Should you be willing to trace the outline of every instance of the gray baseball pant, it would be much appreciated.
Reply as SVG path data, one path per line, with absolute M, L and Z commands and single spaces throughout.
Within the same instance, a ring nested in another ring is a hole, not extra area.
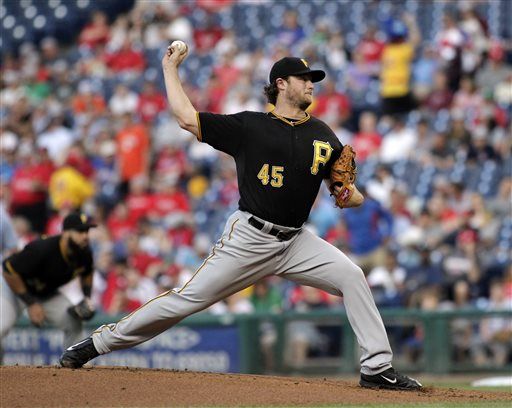
M 68 307 L 73 305 L 63 294 L 59 294 L 40 302 L 43 308 L 46 316 L 45 322 L 50 324 L 62 330 L 64 334 L 64 339 L 63 344 L 65 348 L 69 347 L 79 341 L 83 336 L 83 327 L 82 322 L 71 316 L 67 311 Z M 0 278 L 0 340 L 6 336 L 26 308 L 26 306 L 14 293 L 2 275 Z M 0 362 L 2 355 L 1 343 L 0 345 Z
M 343 296 L 348 318 L 358 340 L 361 350 L 361 372 L 369 375 L 381 372 L 391 366 L 392 353 L 385 329 L 362 270 L 338 249 L 307 230 L 303 229 L 288 241 L 281 241 L 266 232 L 273 227 L 286 231 L 294 229 L 274 225 L 259 219 L 265 226 L 261 231 L 248 223 L 251 214 L 237 210 L 228 220 L 221 237 L 200 267 L 183 287 L 166 292 L 154 298 L 118 322 L 101 326 L 92 335 L 95 348 L 101 354 L 134 346 L 152 338 L 175 325 L 186 317 L 206 308 L 214 303 L 247 287 L 266 276 L 274 274 L 297 283 L 318 288 L 338 296 Z

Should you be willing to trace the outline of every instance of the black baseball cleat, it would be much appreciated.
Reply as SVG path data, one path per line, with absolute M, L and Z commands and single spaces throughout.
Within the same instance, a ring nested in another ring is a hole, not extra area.
M 95 348 L 91 336 L 85 339 L 74 345 L 73 345 L 66 349 L 59 359 L 61 366 L 68 368 L 80 368 L 89 361 L 100 355 Z
M 372 375 L 368 375 L 361 373 L 360 382 L 359 381 L 360 386 L 367 388 L 377 388 L 397 390 L 411 390 L 409 391 L 420 390 L 423 385 L 416 380 L 405 375 L 400 374 L 391 367 L 388 369 L 378 374 Z

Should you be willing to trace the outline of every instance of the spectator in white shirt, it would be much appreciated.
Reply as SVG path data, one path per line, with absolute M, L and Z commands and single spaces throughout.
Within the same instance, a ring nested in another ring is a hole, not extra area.
M 52 161 L 56 164 L 62 164 L 66 157 L 68 149 L 70 148 L 74 141 L 74 136 L 71 130 L 63 125 L 63 116 L 56 116 L 51 119 L 48 127 L 45 132 L 41 133 L 37 138 L 37 143 L 38 147 L 46 149 Z
M 112 113 L 116 116 L 120 116 L 126 113 L 135 113 L 136 109 L 137 109 L 139 97 L 136 93 L 130 90 L 127 86 L 123 84 L 118 84 L 112 96 L 109 101 L 109 107 Z
M 417 136 L 414 130 L 405 126 L 405 124 L 402 118 L 396 117 L 394 120 L 394 124 L 391 130 L 383 139 L 380 151 L 380 158 L 383 163 L 392 163 L 401 160 L 407 159 L 413 151 L 416 144 Z
M 375 299 L 378 304 L 387 304 L 395 301 L 399 301 L 404 288 L 405 281 L 407 273 L 405 269 L 398 264 L 396 256 L 392 251 L 387 251 L 385 263 L 372 269 L 367 277 L 368 284 L 374 293 Z

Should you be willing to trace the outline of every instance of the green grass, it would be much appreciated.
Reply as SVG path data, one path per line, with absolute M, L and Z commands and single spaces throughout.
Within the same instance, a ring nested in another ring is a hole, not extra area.
M 508 393 L 512 395 L 512 388 L 508 386 L 476 386 L 478 387 L 473 386 L 468 382 L 451 382 L 441 381 L 437 382 L 433 381 L 430 381 L 423 384 L 437 388 L 450 388 L 464 390 L 474 391 L 491 392 L 495 392 Z M 512 403 L 508 405 L 508 408 L 512 408 Z
M 439 384 L 433 385 L 437 388 L 452 388 L 464 390 L 483 391 L 483 392 L 487 391 L 492 392 L 505 392 L 512 393 L 512 388 L 505 386 L 491 386 L 493 387 L 481 386 L 475 387 L 470 385 L 466 383 L 462 383 L 458 384 Z
M 449 403 L 413 404 L 409 403 L 405 404 L 384 404 L 380 403 L 359 405 L 319 405 L 318 408 L 374 408 L 378 407 L 387 408 L 405 408 L 409 407 L 418 408 L 480 408 L 510 408 L 512 404 L 505 402 L 485 402 L 487 403 L 479 402 L 465 402 L 463 403 Z M 270 408 L 299 408 L 296 406 L 273 406 Z M 260 406 L 251 408 L 261 408 Z M 312 406 L 308 406 L 308 408 L 313 408 Z M 217 408 L 224 408 L 222 407 L 214 407 Z
M 484 403 L 480 402 L 476 403 L 467 402 L 463 403 L 442 403 L 420 404 L 385 404 L 345 405 L 340 406 L 346 408 L 373 408 L 377 407 L 390 408 L 403 408 L 407 407 L 422 408 L 449 408 L 453 407 L 460 408 L 458 407 L 479 408 L 510 408 L 510 403 L 504 402 L 490 402 Z M 337 406 L 322 406 L 322 408 L 331 408 L 340 407 L 339 405 Z
M 380 403 L 353 405 L 346 405 L 342 404 L 334 405 L 319 405 L 318 408 L 378 408 L 405 408 L 409 407 L 418 408 L 512 408 L 512 403 L 507 401 L 468 402 L 454 402 L 450 403 L 446 402 L 426 403 L 420 403 L 416 404 L 408 403 L 394 403 L 388 404 L 384 403 Z M 508 393 L 512 395 L 512 389 L 509 387 L 473 387 L 468 383 L 451 383 L 430 381 L 424 385 L 428 387 L 450 388 L 464 390 L 483 391 Z M 299 408 L 296 406 L 273 406 L 270 408 Z M 262 408 L 260 407 L 253 407 L 256 408 Z M 308 408 L 313 406 L 307 406 Z
M 481 402 L 465 402 L 463 403 L 449 403 L 413 404 L 409 403 L 405 404 L 384 404 L 380 403 L 359 405 L 319 405 L 318 408 L 372 408 L 380 407 L 385 408 L 404 408 L 408 407 L 421 408 L 463 408 L 510 408 L 512 404 L 505 402 L 489 402 L 485 403 Z M 299 408 L 296 406 L 291 407 L 285 406 L 272 406 L 272 408 Z M 252 407 L 255 408 L 262 408 L 260 407 Z M 312 406 L 307 407 L 311 408 Z

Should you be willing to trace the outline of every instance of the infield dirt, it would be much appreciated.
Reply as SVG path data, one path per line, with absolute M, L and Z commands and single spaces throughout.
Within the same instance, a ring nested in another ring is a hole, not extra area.
M 66 369 L 58 367 L 41 367 L 8 366 L 0 368 L 0 407 L 174 407 L 205 406 L 227 407 L 238 406 L 300 406 L 380 404 L 470 403 L 500 401 L 512 404 L 511 393 L 474 391 L 427 387 L 423 392 L 404 392 L 362 389 L 354 382 L 323 378 L 307 378 L 205 373 L 130 368 L 98 367 L 87 369 Z

